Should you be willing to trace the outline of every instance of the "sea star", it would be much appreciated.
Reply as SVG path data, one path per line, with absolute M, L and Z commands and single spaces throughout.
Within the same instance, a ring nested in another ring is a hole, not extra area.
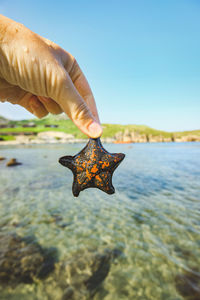
M 106 151 L 103 147 L 99 138 L 96 139 L 90 138 L 86 146 L 79 153 L 74 156 L 64 156 L 59 159 L 59 163 L 68 168 L 73 172 L 74 178 L 72 189 L 73 195 L 78 198 L 79 193 L 85 189 L 93 187 L 97 188 L 109 194 L 114 194 L 115 190 L 112 184 L 112 176 L 114 171 L 125 157 L 125 154 L 121 153 L 110 153 Z

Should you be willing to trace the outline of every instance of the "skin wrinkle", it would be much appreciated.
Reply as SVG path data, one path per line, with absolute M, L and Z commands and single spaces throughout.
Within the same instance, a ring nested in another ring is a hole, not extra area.
M 18 98 L 21 98 L 26 92 L 20 89 L 19 87 L 10 85 L 8 82 L 2 79 L 0 79 L 0 98 L 4 100 L 2 101 L 8 101 L 9 98 L 9 101 L 12 101 L 12 104 L 16 104 L 18 100 Z
M 75 115 L 73 115 L 73 119 L 78 120 L 76 121 L 80 121 L 85 120 L 85 116 L 83 112 L 86 105 L 86 103 L 82 102 L 75 111 Z
M 11 72 L 13 76 L 13 82 L 18 82 L 17 74 L 16 69 L 18 68 L 18 64 L 17 57 L 16 57 L 14 52 L 10 54 L 11 67 L 14 69 L 14 73 L 13 71 L 12 73 L 10 68 L 10 71 Z
M 43 70 L 44 74 L 43 72 L 43 76 L 41 76 L 41 81 L 39 82 L 42 82 L 44 76 L 44 85 L 43 90 L 44 88 L 44 93 L 41 94 L 40 92 L 41 97 L 42 96 L 47 96 L 49 95 L 48 90 L 48 89 L 47 75 L 48 75 L 50 79 L 51 77 L 51 72 L 50 70 L 48 74 L 47 70 L 47 66 L 45 66 Z
M 65 50 L 62 57 L 62 61 L 61 63 L 71 78 L 70 74 L 72 70 L 76 60 L 71 54 L 66 51 Z
M 38 59 L 37 60 L 34 56 L 34 61 L 33 68 L 36 75 L 37 80 L 35 81 L 37 84 L 37 88 L 35 89 L 39 91 L 40 89 L 39 85 L 40 85 L 42 81 L 41 70 L 40 65 Z M 33 85 L 33 89 L 34 91 L 34 87 Z
M 48 112 L 49 111 L 51 113 L 58 114 L 62 112 L 62 111 L 59 105 L 52 99 L 40 96 L 38 96 L 38 99 L 42 102 Z
M 51 84 L 49 86 L 48 95 L 53 95 L 53 97 L 56 102 L 56 99 L 60 99 L 62 98 L 62 94 L 64 94 L 67 92 L 63 92 L 63 89 L 67 89 L 68 88 L 67 83 L 67 75 L 68 75 L 65 70 L 60 66 L 55 64 L 54 71 L 51 70 L 50 75 L 50 80 Z M 54 95 L 55 92 L 55 97 Z
M 29 93 L 25 93 L 24 98 L 23 96 L 20 100 L 20 105 L 27 109 L 29 112 L 33 113 L 33 111 L 30 105 L 30 103 L 29 99 L 30 99 L 32 95 Z
M 77 62 L 75 58 L 74 60 L 70 71 L 68 72 L 71 79 L 74 84 L 75 82 L 81 74 L 79 73 L 81 72 L 77 72 Z
M 2 65 L 1 66 L 1 78 L 6 79 L 4 80 L 8 81 L 6 77 L 6 71 L 7 73 L 9 69 L 10 71 L 9 67 L 8 58 L 7 60 L 7 56 L 5 53 L 3 56 L 2 54 L 1 61 Z
M 44 106 L 40 101 L 38 101 L 36 96 L 32 96 L 31 100 L 30 98 L 30 102 L 31 104 L 30 105 L 33 110 L 39 119 L 40 118 L 41 118 L 47 115 L 48 113 L 48 112 Z

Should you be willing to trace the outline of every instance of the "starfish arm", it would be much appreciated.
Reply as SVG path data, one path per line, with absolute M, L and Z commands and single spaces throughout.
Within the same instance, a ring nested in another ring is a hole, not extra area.
M 107 153 L 103 155 L 101 164 L 102 168 L 103 171 L 112 170 L 113 173 L 114 171 L 118 166 L 124 158 L 126 156 L 122 153 L 113 153 L 111 154 Z
M 89 187 L 91 187 L 91 179 L 86 176 L 86 172 L 81 172 L 83 173 L 75 174 L 74 175 L 74 180 L 72 189 L 74 196 L 78 197 L 79 193 L 85 189 Z
M 95 176 L 94 183 L 94 187 L 95 187 L 107 193 L 107 194 L 111 194 L 115 193 L 115 190 L 112 184 L 112 173 L 107 172 L 103 172 L 100 174 Z
M 114 172 L 114 171 L 119 165 L 125 157 L 125 154 L 121 153 L 114 153 L 112 154 L 114 157 L 113 163 L 111 167 L 111 171 Z
M 81 190 L 81 187 L 77 180 L 77 178 L 74 174 L 74 179 L 72 187 L 72 190 L 74 197 L 78 197 Z
M 72 170 L 74 167 L 73 160 L 74 160 L 73 156 L 64 156 L 59 159 L 59 163 L 64 166 L 67 167 Z

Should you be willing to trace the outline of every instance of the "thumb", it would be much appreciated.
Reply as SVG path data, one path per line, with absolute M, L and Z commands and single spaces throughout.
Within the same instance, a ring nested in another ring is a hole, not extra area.
M 76 89 L 70 77 L 67 72 L 63 69 L 56 81 L 56 88 L 55 86 L 49 89 L 51 91 L 49 96 L 55 100 L 74 123 L 83 133 L 92 138 L 98 138 L 102 133 L 102 129 L 98 121 L 94 117 L 86 103 Z M 52 80 L 49 81 L 52 83 Z

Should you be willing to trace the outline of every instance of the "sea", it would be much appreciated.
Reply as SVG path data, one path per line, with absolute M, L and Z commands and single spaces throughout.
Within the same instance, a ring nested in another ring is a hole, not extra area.
M 73 172 L 58 163 L 59 157 L 66 155 L 74 155 L 82 149 L 83 144 L 60 144 L 36 145 L 0 146 L 0 155 L 8 159 L 0 161 L 0 300 L 80 300 L 84 299 L 109 300 L 200 300 L 200 143 L 196 142 L 182 143 L 107 144 L 104 144 L 105 149 L 113 153 L 121 152 L 127 155 L 113 174 L 113 183 L 117 192 L 113 195 L 108 195 L 99 190 L 91 188 L 81 192 L 79 197 L 75 198 L 72 193 Z M 6 168 L 6 162 L 11 158 L 15 158 L 23 164 L 15 167 Z M 42 274 L 37 270 L 44 264 Z M 47 261 L 39 256 L 48 256 Z

